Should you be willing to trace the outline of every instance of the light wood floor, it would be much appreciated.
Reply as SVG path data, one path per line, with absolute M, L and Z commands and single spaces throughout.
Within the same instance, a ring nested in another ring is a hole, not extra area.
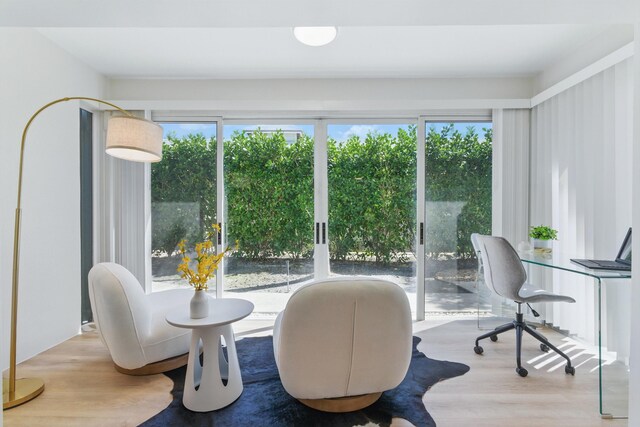
M 575 377 L 567 376 L 560 368 L 548 373 L 549 365 L 538 370 L 531 365 L 526 366 L 530 373 L 526 379 L 515 375 L 514 334 L 506 334 L 496 343 L 486 342 L 484 356 L 478 356 L 473 353 L 473 341 L 479 333 L 474 321 L 441 319 L 414 323 L 414 333 L 424 339 L 418 348 L 432 358 L 466 363 L 472 368 L 466 375 L 436 384 L 424 397 L 425 406 L 440 427 L 561 426 L 598 426 L 621 427 L 628 425 L 625 420 L 601 420 L 598 413 L 597 372 L 579 367 Z M 172 382 L 164 376 L 132 377 L 117 373 L 95 332 L 80 335 L 18 366 L 18 377 L 36 376 L 45 380 L 46 388 L 44 394 L 28 403 L 4 412 L 4 426 L 135 426 L 164 409 L 171 400 Z M 235 325 L 236 337 L 271 334 L 271 322 L 267 320 L 244 320 Z M 523 360 L 533 360 L 541 354 L 533 340 L 526 340 L 523 350 Z M 544 331 L 553 343 L 560 344 L 563 337 L 550 331 Z M 393 425 L 404 426 L 408 424 L 399 420 Z
M 434 386 L 425 396 L 423 400 L 427 409 L 439 426 L 509 427 L 544 426 L 580 427 L 597 426 L 621 427 L 627 425 L 627 420 L 604 420 L 600 418 L 598 407 L 598 382 L 597 361 L 589 356 L 577 356 L 573 362 L 577 367 L 575 376 L 564 374 L 564 362 L 552 353 L 541 353 L 537 340 L 526 336 L 523 341 L 522 358 L 524 367 L 530 372 L 526 378 L 519 377 L 515 372 L 515 332 L 501 334 L 498 342 L 481 341 L 485 353 L 480 357 L 473 352 L 475 337 L 485 332 L 478 331 L 475 321 L 454 321 L 435 327 L 425 322 L 423 330 L 421 322 L 414 325 L 415 335 L 424 338 L 418 348 L 431 358 L 465 363 L 472 369 L 463 376 L 445 381 Z M 564 336 L 543 327 L 540 331 L 556 346 L 565 345 Z M 569 353 L 573 360 L 577 352 Z

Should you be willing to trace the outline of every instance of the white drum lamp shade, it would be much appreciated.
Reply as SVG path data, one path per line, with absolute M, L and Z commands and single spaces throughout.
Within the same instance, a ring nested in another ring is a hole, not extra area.
M 162 158 L 162 143 L 163 131 L 162 127 L 153 122 L 144 119 L 131 116 L 119 116 L 110 118 L 108 125 L 106 143 L 106 153 L 115 157 L 127 160 L 139 162 L 159 162 Z

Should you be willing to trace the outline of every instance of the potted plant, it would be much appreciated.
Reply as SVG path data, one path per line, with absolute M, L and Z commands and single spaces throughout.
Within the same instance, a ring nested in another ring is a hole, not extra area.
M 557 240 L 557 230 L 547 226 L 542 225 L 538 226 L 530 226 L 529 236 L 531 239 L 531 243 L 535 251 L 545 253 L 551 252 L 552 244 L 552 240 Z

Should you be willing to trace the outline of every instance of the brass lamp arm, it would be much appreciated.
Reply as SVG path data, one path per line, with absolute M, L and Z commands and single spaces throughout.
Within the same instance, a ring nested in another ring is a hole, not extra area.
M 21 208 L 21 201 L 23 166 L 24 151 L 27 133 L 30 126 L 34 119 L 44 110 L 56 104 L 73 100 L 84 100 L 96 102 L 110 106 L 131 117 L 131 113 L 116 105 L 100 99 L 88 97 L 65 97 L 50 102 L 38 109 L 29 119 L 24 128 L 22 135 L 20 152 L 19 169 L 18 189 L 17 200 L 17 209 Z

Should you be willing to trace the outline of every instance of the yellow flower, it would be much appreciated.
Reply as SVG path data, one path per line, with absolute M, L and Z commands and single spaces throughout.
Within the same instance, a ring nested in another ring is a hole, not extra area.
M 224 256 L 229 251 L 229 247 L 220 253 L 216 253 L 216 247 L 214 241 L 216 237 L 215 233 L 221 233 L 221 228 L 216 224 L 212 224 L 212 231 L 207 234 L 207 240 L 195 244 L 194 248 L 196 256 L 193 260 L 196 264 L 193 270 L 189 264 L 192 260 L 187 254 L 186 240 L 180 241 L 177 246 L 180 254 L 182 255 L 181 263 L 178 265 L 177 270 L 181 277 L 197 290 L 202 290 L 207 289 L 207 282 L 215 273 Z

